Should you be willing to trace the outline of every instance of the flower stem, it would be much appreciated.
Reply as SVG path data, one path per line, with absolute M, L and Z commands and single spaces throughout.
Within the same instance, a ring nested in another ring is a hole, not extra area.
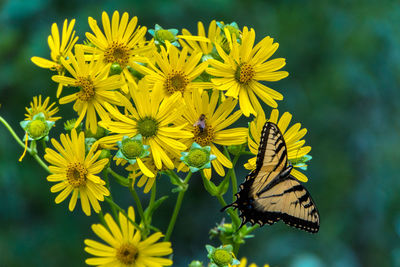
M 154 182 L 153 186 L 152 186 L 150 199 L 148 207 L 150 211 L 151 210 L 154 204 L 156 197 L 156 182 Z
M 139 225 L 130 218 L 128 216 L 126 212 L 121 207 L 108 197 L 105 197 L 105 200 L 112 206 L 113 206 L 119 211 L 123 214 L 124 214 L 127 219 L 132 223 L 137 230 L 142 231 L 142 230 Z
M 25 149 L 25 145 L 16 134 L 12 128 L 3 117 L 0 116 L 0 123 L 1 121 L 6 128 L 7 128 L 10 133 L 21 147 Z M 27 151 L 39 164 L 41 166 L 49 173 L 51 173 L 48 167 L 43 161 L 37 154 L 36 150 L 33 150 L 29 148 L 27 148 Z
M 239 152 L 234 158 L 233 162 L 232 160 L 232 165 L 233 165 L 231 169 L 229 169 L 228 176 L 229 174 L 231 179 L 232 185 L 232 198 L 233 202 L 235 199 L 235 195 L 237 191 L 237 179 L 236 174 L 234 169 L 237 162 L 241 154 Z M 224 146 L 224 153 L 227 158 L 231 161 L 231 159 L 228 151 L 226 146 Z
M 25 145 L 16 134 L 12 128 L 2 116 L 0 116 L 0 120 L 3 124 L 8 130 L 17 142 L 22 148 L 25 148 Z
M 128 186 L 128 182 L 129 180 L 127 178 L 120 175 L 115 172 L 110 168 L 107 169 L 110 174 L 115 178 L 116 178 L 117 182 L 122 185 L 124 186 Z
M 105 168 L 103 171 L 104 177 L 106 184 L 106 186 L 110 193 L 110 199 L 113 200 L 112 194 L 111 193 L 111 189 L 109 181 L 109 176 L 108 176 L 110 168 Z M 115 219 L 118 221 L 119 219 L 115 206 L 111 205 L 110 206 Z
M 101 209 L 98 214 L 99 219 L 102 225 L 106 227 L 107 227 L 107 223 L 105 222 L 104 215 Z
M 229 215 L 230 216 L 235 230 L 240 226 L 241 222 L 241 221 L 237 213 L 232 208 L 228 208 L 227 211 Z M 224 199 L 221 195 L 218 195 L 216 196 L 219 202 L 223 207 L 227 206 L 227 204 Z
M 137 207 L 141 220 L 144 223 L 145 227 L 146 228 L 147 228 L 147 224 L 143 209 L 141 204 L 140 199 L 137 193 L 136 192 L 133 188 L 134 185 L 132 183 L 129 185 L 129 189 L 131 193 L 131 194 L 133 197 Z
M 178 195 L 177 199 L 172 216 L 169 223 L 166 234 L 164 240 L 165 241 L 169 241 L 170 238 L 175 225 L 178 214 L 182 204 L 183 198 L 186 190 L 181 190 Z M 189 180 L 192 175 L 192 172 L 189 171 L 183 183 L 186 185 L 188 184 Z

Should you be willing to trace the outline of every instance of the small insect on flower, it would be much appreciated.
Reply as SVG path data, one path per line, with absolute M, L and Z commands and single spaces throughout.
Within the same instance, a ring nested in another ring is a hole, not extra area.
M 206 120 L 206 116 L 203 114 L 201 114 L 198 121 L 196 121 L 193 125 L 195 128 L 197 125 L 200 131 L 200 133 L 203 133 L 204 130 L 206 126 L 205 127 Z

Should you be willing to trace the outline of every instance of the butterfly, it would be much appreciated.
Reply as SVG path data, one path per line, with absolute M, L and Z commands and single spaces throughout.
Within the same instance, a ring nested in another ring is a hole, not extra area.
M 244 182 L 239 186 L 240 190 L 236 195 L 236 201 L 223 208 L 233 207 L 239 209 L 242 222 L 241 227 L 248 222 L 262 226 L 266 224 L 273 224 L 280 220 L 289 225 L 306 231 L 314 233 L 318 232 L 320 219 L 318 211 L 307 189 L 294 177 L 290 173 L 293 167 L 288 160 L 287 148 L 282 134 L 277 125 L 271 122 L 266 122 L 262 130 L 256 162 L 256 169 L 249 173 L 246 177 Z

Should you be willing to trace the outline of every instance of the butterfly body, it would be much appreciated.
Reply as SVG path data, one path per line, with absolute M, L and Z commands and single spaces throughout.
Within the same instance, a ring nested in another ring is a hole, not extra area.
M 224 208 L 232 206 L 239 209 L 242 222 L 241 226 L 249 222 L 254 225 L 256 223 L 262 226 L 266 223 L 270 225 L 280 220 L 291 226 L 310 232 L 315 233 L 319 231 L 319 214 L 311 197 L 306 188 L 302 186 L 298 180 L 290 174 L 293 167 L 288 161 L 285 141 L 277 125 L 268 121 L 264 126 L 261 137 L 256 163 L 256 169 L 247 175 L 244 182 L 239 186 L 240 190 L 236 195 L 236 201 Z

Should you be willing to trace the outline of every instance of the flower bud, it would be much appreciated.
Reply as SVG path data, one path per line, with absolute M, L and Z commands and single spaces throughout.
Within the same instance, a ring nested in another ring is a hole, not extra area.
M 109 75 L 111 76 L 114 75 L 119 75 L 122 71 L 122 69 L 119 63 L 118 62 L 114 62 L 110 67 Z

